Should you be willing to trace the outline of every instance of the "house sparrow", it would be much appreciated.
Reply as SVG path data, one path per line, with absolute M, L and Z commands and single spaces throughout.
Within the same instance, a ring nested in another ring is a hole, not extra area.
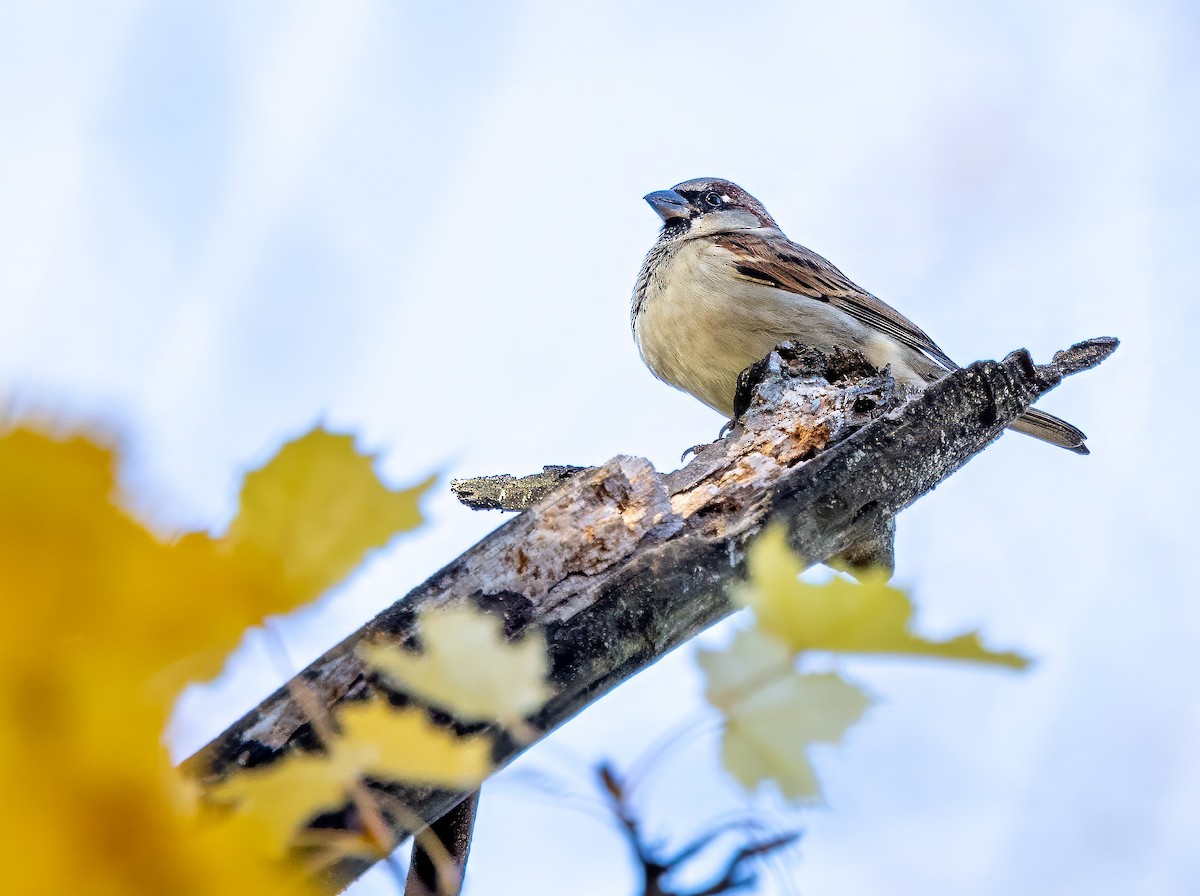
M 694 179 L 644 197 L 665 223 L 639 272 L 632 299 L 631 324 L 641 356 L 656 377 L 692 395 L 724 415 L 731 416 L 739 373 L 788 339 L 828 352 L 835 348 L 858 349 L 878 368 L 889 364 L 896 381 L 922 388 L 958 367 L 919 327 L 883 302 L 860 288 L 825 259 L 788 239 L 759 201 L 729 180 Z M 1063 420 L 1032 409 L 1012 423 L 1010 428 L 1083 455 L 1088 453 L 1083 433 Z

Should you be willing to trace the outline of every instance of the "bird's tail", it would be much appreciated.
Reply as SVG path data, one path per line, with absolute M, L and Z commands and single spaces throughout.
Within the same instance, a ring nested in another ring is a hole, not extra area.
M 1085 434 L 1067 422 L 1038 410 L 1030 410 L 1010 424 L 1011 429 L 1085 456 L 1090 453 L 1085 443 Z

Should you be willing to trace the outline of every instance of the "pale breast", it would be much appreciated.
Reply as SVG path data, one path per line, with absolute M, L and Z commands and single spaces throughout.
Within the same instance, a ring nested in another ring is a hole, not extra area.
M 738 373 L 766 355 L 779 342 L 790 339 L 830 352 L 834 347 L 857 347 L 876 365 L 891 364 L 898 378 L 926 381 L 913 367 L 920 363 L 907 357 L 913 352 L 824 302 L 737 277 L 730 252 L 706 240 L 684 240 L 663 247 L 659 257 L 648 256 L 635 295 L 634 335 L 644 361 L 658 378 L 692 395 L 724 415 L 731 416 Z

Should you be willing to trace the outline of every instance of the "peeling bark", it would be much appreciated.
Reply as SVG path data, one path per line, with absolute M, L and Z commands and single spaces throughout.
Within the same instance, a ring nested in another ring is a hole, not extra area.
M 686 467 L 661 475 L 645 459 L 619 456 L 600 467 L 573 471 L 550 485 L 550 491 L 301 672 L 299 677 L 327 710 L 346 700 L 366 698 L 381 688 L 354 653 L 357 643 L 378 638 L 409 638 L 420 609 L 470 600 L 503 616 L 509 637 L 537 625 L 545 628 L 555 695 L 529 720 L 535 732 L 547 732 L 732 610 L 726 585 L 742 576 L 746 545 L 771 518 L 786 522 L 791 543 L 809 565 L 841 557 L 844 563 L 890 560 L 894 516 L 996 439 L 1007 425 L 1067 375 L 1097 365 L 1115 349 L 1117 341 L 1100 338 L 1058 353 L 1050 364 L 1037 367 L 1023 349 L 998 362 L 979 362 L 949 375 L 915 396 L 853 356 L 829 357 L 784 343 L 765 361 L 745 412 L 726 438 L 700 449 Z M 313 748 L 308 722 L 284 686 L 185 763 L 185 769 L 207 786 L 243 768 L 276 761 L 292 750 Z M 374 782 L 430 822 L 463 800 L 463 794 Z M 345 886 L 369 866 L 349 859 L 331 872 L 329 890 Z M 493 758 L 502 766 L 528 747 L 499 732 Z M 398 840 L 410 832 L 389 818 Z

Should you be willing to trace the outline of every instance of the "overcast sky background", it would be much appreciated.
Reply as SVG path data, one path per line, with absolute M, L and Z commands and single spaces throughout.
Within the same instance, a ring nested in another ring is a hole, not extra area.
M 232 510 L 241 473 L 317 422 L 358 433 L 393 483 L 598 461 L 638 453 L 671 470 L 682 448 L 711 438 L 723 421 L 696 401 L 655 381 L 640 363 L 628 329 L 628 292 L 658 223 L 640 196 L 702 174 L 732 178 L 763 200 L 786 231 L 921 324 L 961 363 L 1028 346 L 1038 359 L 1089 335 L 1119 335 L 1124 345 L 1104 367 L 1071 380 L 1041 404 L 1089 433 L 1088 459 L 1009 435 L 899 518 L 897 580 L 915 589 L 924 632 L 943 635 L 982 625 L 994 646 L 1023 648 L 1039 661 L 1025 676 L 919 663 L 848 661 L 843 669 L 879 699 L 843 747 L 818 754 L 827 805 L 771 819 L 805 828 L 798 854 L 763 892 L 817 894 L 1180 894 L 1200 891 L 1200 589 L 1196 585 L 1195 351 L 1200 277 L 1200 7 L 1186 2 L 630 3 L 175 2 L 15 3 L 0 6 L 0 392 L 14 403 L 97 420 L 123 437 L 129 499 L 162 529 L 222 526 Z M 678 723 L 704 718 L 692 648 L 676 653 L 591 709 L 485 789 L 467 893 L 623 894 L 634 880 L 615 830 L 530 786 L 532 775 L 552 773 L 587 792 L 587 764 L 605 756 L 625 765 Z M 280 624 L 297 665 L 307 662 L 501 522 L 457 507 L 444 488 L 426 504 L 431 521 L 313 609 Z M 747 805 L 716 768 L 716 734 L 700 726 L 670 755 L 641 802 L 653 829 L 680 843 L 721 812 Z M 201 745 L 280 682 L 258 637 L 250 636 L 218 685 L 186 695 L 173 734 L 179 756 Z M 355 896 L 396 893 L 376 872 L 356 886 Z

